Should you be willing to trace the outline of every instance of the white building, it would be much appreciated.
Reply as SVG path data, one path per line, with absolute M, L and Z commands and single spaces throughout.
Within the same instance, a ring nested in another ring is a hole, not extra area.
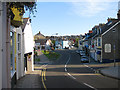
M 33 58 L 34 52 L 34 40 L 33 36 L 32 31 L 31 23 L 29 18 L 25 18 L 23 19 L 24 23 L 24 26 L 23 24 L 22 29 L 24 33 L 24 41 L 25 53 L 24 51 L 25 57 L 25 61 L 27 65 L 26 66 L 26 70 L 29 71 L 33 71 L 34 69 L 34 64 L 33 66 L 34 61 L 33 63 L 34 59 L 34 56 Z
M 24 43 L 24 37 L 21 27 L 17 28 L 11 26 L 11 30 L 10 34 L 11 38 L 11 74 L 12 84 L 13 84 L 15 80 L 13 78 L 17 77 L 16 78 L 17 80 L 22 77 L 25 73 L 24 72 L 24 45 L 23 47 Z
M 45 50 L 50 50 L 52 48 L 50 46 L 52 43 L 50 39 L 49 39 L 46 41 Z

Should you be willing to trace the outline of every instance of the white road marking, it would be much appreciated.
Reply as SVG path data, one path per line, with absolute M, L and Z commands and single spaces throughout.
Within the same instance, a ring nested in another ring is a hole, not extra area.
M 67 71 L 67 69 L 65 68 L 66 73 Z
M 84 65 L 84 66 L 89 67 L 88 65 Z
M 65 70 L 70 77 L 74 79 L 77 79 L 71 75 L 71 74 L 67 72 L 67 64 L 68 64 L 70 60 L 70 55 L 69 58 L 65 65 Z
M 67 73 L 68 75 L 74 79 L 77 79 L 70 74 L 70 73 Z
M 86 83 L 82 83 L 85 85 L 89 87 L 95 89 L 93 90 L 97 90 L 97 89 L 90 85 Z

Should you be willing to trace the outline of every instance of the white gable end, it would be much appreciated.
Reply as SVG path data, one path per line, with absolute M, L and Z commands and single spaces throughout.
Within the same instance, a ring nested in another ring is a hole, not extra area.
M 33 52 L 34 42 L 32 31 L 32 28 L 30 23 L 28 19 L 28 21 L 26 25 L 24 30 L 24 34 L 25 46 L 25 53 Z

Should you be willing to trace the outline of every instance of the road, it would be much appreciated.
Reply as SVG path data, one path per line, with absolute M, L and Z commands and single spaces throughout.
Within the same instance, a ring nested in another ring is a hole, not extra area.
M 86 63 L 81 63 L 80 60 L 80 56 L 74 51 L 76 50 L 59 50 L 61 51 L 56 51 L 61 54 L 61 56 L 57 61 L 50 65 L 44 65 L 42 71 L 41 76 L 41 80 L 42 88 L 46 88 L 44 89 L 46 90 L 50 88 L 76 88 L 81 89 L 86 88 L 90 90 L 98 90 L 107 88 L 110 89 L 118 89 L 118 82 L 120 82 L 116 79 L 110 78 L 103 76 L 98 73 L 96 73 L 96 68 L 98 69 L 98 67 L 89 67 L 90 66 Z

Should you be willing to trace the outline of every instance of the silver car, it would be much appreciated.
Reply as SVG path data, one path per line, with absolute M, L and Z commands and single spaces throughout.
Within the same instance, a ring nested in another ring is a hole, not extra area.
M 81 62 L 89 62 L 89 60 L 87 56 L 81 56 Z
M 85 51 L 80 51 L 80 56 L 85 56 Z

